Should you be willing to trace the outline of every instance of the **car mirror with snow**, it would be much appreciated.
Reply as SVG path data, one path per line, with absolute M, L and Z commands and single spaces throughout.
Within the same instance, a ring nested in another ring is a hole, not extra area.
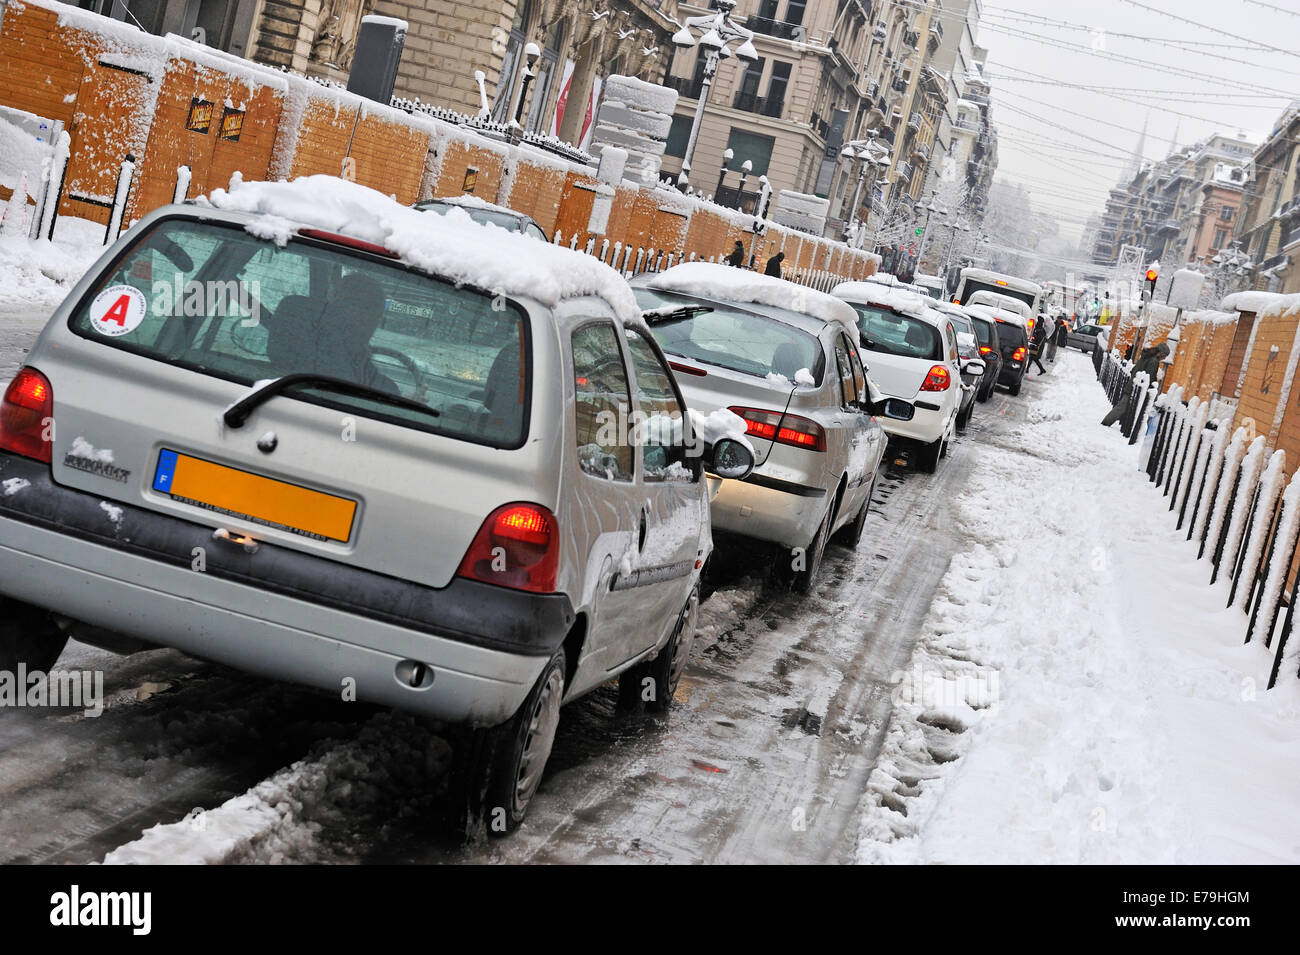
M 718 477 L 727 479 L 742 480 L 748 477 L 754 468 L 755 460 L 752 452 L 743 443 L 725 437 L 706 448 L 706 468 Z
M 986 364 L 981 359 L 973 359 L 964 360 L 961 366 L 963 373 L 975 376 L 982 376 L 986 369 Z

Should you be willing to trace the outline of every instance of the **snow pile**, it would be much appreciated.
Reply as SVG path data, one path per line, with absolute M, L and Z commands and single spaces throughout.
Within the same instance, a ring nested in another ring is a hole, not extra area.
M 607 147 L 615 147 L 627 151 L 624 167 L 628 177 L 646 184 L 657 183 L 677 98 L 675 90 L 640 80 L 634 77 L 614 74 L 605 80 L 602 103 L 596 115 L 590 153 L 598 158 Z
M 1243 645 L 1247 616 L 1226 607 L 1226 583 L 1207 588 L 1208 567 L 1174 527 L 1176 516 L 1135 464 L 1134 450 L 1118 432 L 1097 427 L 1107 405 L 1086 358 L 1066 355 L 1039 385 L 1038 403 L 1053 410 L 982 446 L 958 504 L 957 531 L 972 542 L 969 551 L 954 558 L 941 582 L 912 660 L 893 675 L 895 708 L 862 804 L 857 857 L 860 862 L 957 863 L 1293 863 L 1300 860 L 1300 822 L 1292 810 L 1300 796 L 1300 769 L 1292 755 L 1300 742 L 1300 682 L 1289 676 L 1265 693 L 1270 656 L 1259 644 Z M 1049 487 L 1069 508 L 1038 508 L 1028 524 L 1007 523 L 1000 500 L 1008 486 Z
M 43 239 L 33 240 L 19 236 L 0 236 L 0 309 L 25 308 L 44 317 L 61 302 L 71 288 L 103 252 L 104 225 L 62 215 L 57 221 L 54 242 Z
M 1220 306 L 1222 310 L 1229 312 L 1240 312 L 1255 313 L 1258 318 L 1288 318 L 1300 313 L 1300 294 L 1283 294 L 1259 291 L 1245 291 L 1231 294 L 1224 298 Z
M 28 193 L 35 193 L 42 185 L 42 172 L 53 151 L 53 147 L 49 143 L 41 142 L 28 131 L 7 120 L 4 115 L 0 113 L 0 185 L 12 189 L 18 186 L 26 173 Z
M 646 283 L 649 288 L 671 291 L 706 299 L 718 299 L 732 302 L 761 304 L 796 312 L 828 322 L 838 322 L 857 335 L 856 313 L 846 302 L 825 293 L 780 279 L 729 266 L 702 262 L 691 262 L 678 265 L 654 276 Z
M 299 228 L 306 227 L 340 233 L 380 245 L 400 256 L 405 262 L 430 273 L 499 294 L 533 298 L 549 307 L 564 299 L 586 295 L 601 296 L 627 324 L 639 324 L 641 315 L 628 285 L 618 273 L 593 257 L 515 233 L 465 222 L 463 218 L 429 215 L 402 205 L 378 191 L 333 177 L 317 175 L 286 182 L 246 182 L 233 191 L 215 190 L 209 203 L 218 209 L 256 214 L 258 218 L 247 227 L 251 233 L 283 245 Z
M 787 190 L 779 190 L 772 202 L 770 217 L 776 224 L 821 236 L 824 232 L 829 209 L 829 199 Z

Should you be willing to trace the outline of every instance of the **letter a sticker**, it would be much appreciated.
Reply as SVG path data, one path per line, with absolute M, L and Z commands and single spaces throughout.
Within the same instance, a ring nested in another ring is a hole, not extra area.
M 113 337 L 124 335 L 136 329 L 144 318 L 146 306 L 144 293 L 131 285 L 115 285 L 101 291 L 90 304 L 90 318 L 93 329 L 103 335 Z

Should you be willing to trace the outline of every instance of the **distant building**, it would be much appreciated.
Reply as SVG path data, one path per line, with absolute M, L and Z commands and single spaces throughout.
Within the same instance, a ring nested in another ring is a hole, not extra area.
M 1291 293 L 1300 291 L 1300 184 L 1296 181 L 1300 170 L 1300 101 L 1296 101 L 1284 112 L 1265 141 L 1254 153 L 1251 164 L 1255 174 L 1247 190 L 1244 207 L 1238 217 L 1235 235 L 1241 248 L 1255 263 L 1254 288 Z

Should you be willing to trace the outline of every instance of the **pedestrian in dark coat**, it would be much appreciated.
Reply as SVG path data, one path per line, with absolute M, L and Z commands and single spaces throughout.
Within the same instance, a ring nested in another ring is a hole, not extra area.
M 784 253 L 780 251 L 768 259 L 765 268 L 765 274 L 771 276 L 780 278 L 782 274 L 781 264 L 784 258 Z
M 726 259 L 727 264 L 736 267 L 743 267 L 745 259 L 745 250 L 742 242 L 737 240 L 731 253 Z
M 1141 373 L 1146 373 L 1152 382 L 1157 381 L 1160 365 L 1164 358 L 1170 354 L 1170 347 L 1164 341 L 1155 346 L 1144 348 L 1130 375 L 1133 380 Z M 1119 401 L 1102 420 L 1103 426 L 1107 427 L 1123 418 L 1129 410 L 1130 390 L 1124 387 Z

